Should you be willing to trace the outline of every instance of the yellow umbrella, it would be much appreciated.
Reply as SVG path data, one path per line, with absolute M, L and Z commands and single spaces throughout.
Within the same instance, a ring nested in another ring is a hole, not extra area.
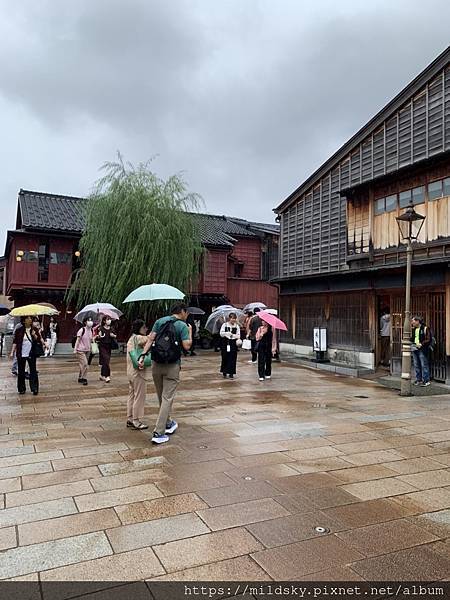
M 37 304 L 32 304 L 24 306 L 15 308 L 11 310 L 10 315 L 15 317 L 30 316 L 41 316 L 45 315 L 50 316 L 58 314 L 58 311 L 52 308 L 45 306 Z

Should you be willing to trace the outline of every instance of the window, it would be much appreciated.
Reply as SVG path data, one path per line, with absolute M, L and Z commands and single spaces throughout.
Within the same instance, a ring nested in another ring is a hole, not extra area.
M 406 190 L 408 191 L 404 191 L 399 194 L 399 204 L 400 208 L 404 208 L 408 206 L 410 204 L 412 197 L 412 190 Z
M 428 199 L 430 200 L 434 200 L 438 198 L 442 197 L 442 180 L 438 180 L 440 181 L 435 181 L 428 184 Z
M 450 177 L 449 177 L 443 180 L 443 195 L 446 196 L 450 196 Z
M 395 194 L 396 195 L 391 195 L 386 197 L 385 200 L 385 210 L 386 212 L 390 212 L 397 209 L 397 195 Z
M 38 259 L 39 262 L 38 267 L 38 281 L 47 282 L 48 280 L 49 253 L 49 246 L 47 242 L 39 244 Z
M 38 253 L 37 251 L 29 250 L 16 250 L 16 261 L 19 262 L 36 262 L 38 259 Z
M 385 198 L 380 198 L 375 201 L 375 215 L 379 215 L 385 212 Z
M 425 202 L 425 190 L 424 186 L 419 186 L 421 187 L 417 187 L 412 190 L 412 196 L 413 204 L 416 205 Z
M 50 255 L 50 264 L 69 264 L 71 263 L 71 259 L 72 257 L 70 253 L 56 252 L 51 252 Z

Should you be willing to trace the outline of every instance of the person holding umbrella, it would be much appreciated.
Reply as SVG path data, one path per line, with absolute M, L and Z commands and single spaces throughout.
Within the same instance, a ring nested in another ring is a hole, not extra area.
M 26 364 L 28 363 L 30 373 L 29 378 L 30 389 L 35 396 L 39 391 L 39 383 L 38 374 L 36 368 L 36 358 L 44 353 L 44 349 L 45 343 L 38 328 L 33 326 L 33 317 L 29 316 L 21 317 L 21 325 L 15 329 L 10 358 L 13 359 L 14 355 L 17 357 L 18 369 L 18 373 L 17 386 L 19 394 L 23 395 L 26 391 L 25 378 L 25 372 Z
M 259 327 L 255 337 L 257 345 L 258 369 L 259 380 L 271 379 L 272 357 L 276 355 L 277 349 L 277 339 L 274 333 L 274 329 L 287 330 L 286 324 L 275 315 L 266 311 L 259 311 L 258 315 L 261 321 L 261 326 Z
M 100 325 L 96 331 L 95 340 L 98 344 L 99 352 L 99 363 L 101 367 L 100 380 L 109 383 L 110 381 L 110 363 L 112 347 L 114 342 L 117 338 L 117 336 L 111 328 L 112 320 L 110 316 L 103 315 Z
M 234 375 L 236 374 L 236 369 L 238 346 L 238 342 L 241 342 L 240 335 L 240 328 L 237 319 L 237 314 L 233 312 L 230 312 L 227 319 L 227 322 L 222 325 L 220 331 L 220 336 L 222 340 L 222 356 L 221 371 L 225 379 L 229 375 L 230 379 L 234 379 Z
M 88 367 L 88 357 L 91 351 L 91 346 L 93 339 L 93 321 L 92 317 L 84 317 L 82 324 L 83 326 L 79 329 L 76 335 L 76 339 L 73 352 L 77 356 L 79 367 L 79 371 L 78 382 L 84 386 L 88 385 L 87 377 Z

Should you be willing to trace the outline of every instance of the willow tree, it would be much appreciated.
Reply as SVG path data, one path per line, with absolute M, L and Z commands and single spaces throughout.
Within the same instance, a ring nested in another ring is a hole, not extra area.
M 161 308 L 153 302 L 122 304 L 126 296 L 138 286 L 149 283 L 167 283 L 187 292 L 198 276 L 202 248 L 200 238 L 192 212 L 198 209 L 200 200 L 198 195 L 189 192 L 182 176 L 174 175 L 163 181 L 150 170 L 150 163 L 143 163 L 135 167 L 129 163 L 124 164 L 120 154 L 116 163 L 104 163 L 104 175 L 97 183 L 86 204 L 85 229 L 80 242 L 81 266 L 74 275 L 74 280 L 68 294 L 68 300 L 75 300 L 79 306 L 93 302 L 109 302 L 120 308 L 128 316 L 147 315 Z

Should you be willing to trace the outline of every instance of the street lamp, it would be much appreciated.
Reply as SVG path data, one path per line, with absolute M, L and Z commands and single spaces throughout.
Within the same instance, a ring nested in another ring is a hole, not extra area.
M 411 200 L 405 212 L 396 218 L 400 233 L 401 238 L 406 244 L 406 256 L 407 260 L 406 277 L 405 314 L 405 319 L 403 328 L 402 347 L 402 363 L 401 386 L 400 396 L 411 396 L 411 318 L 410 311 L 411 289 L 412 248 L 412 242 L 418 240 L 423 225 L 426 217 L 417 213 Z

